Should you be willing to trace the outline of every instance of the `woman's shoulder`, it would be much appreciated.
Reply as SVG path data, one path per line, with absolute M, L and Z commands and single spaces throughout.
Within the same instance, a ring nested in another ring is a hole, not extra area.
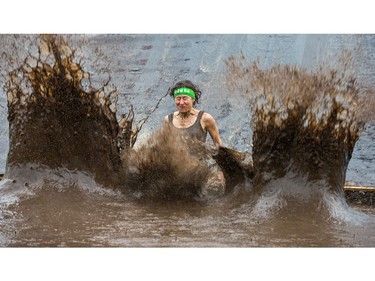
M 164 116 L 164 121 L 165 123 L 169 123 L 169 121 L 173 119 L 173 116 L 175 116 L 175 113 L 171 113 L 169 114 Z
M 208 120 L 214 119 L 212 115 L 209 113 L 205 111 L 201 111 L 203 112 L 202 117 L 203 118 L 201 119 Z
M 203 123 L 204 125 L 205 123 L 205 127 L 207 126 L 211 126 L 215 124 L 216 122 L 214 118 L 210 113 L 206 112 L 204 112 L 201 119 Z

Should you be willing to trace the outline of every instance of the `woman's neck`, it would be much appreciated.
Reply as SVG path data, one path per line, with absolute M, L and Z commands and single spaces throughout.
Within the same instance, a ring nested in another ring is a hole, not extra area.
M 193 110 L 191 110 L 187 112 L 178 112 L 177 115 L 178 116 L 182 119 L 188 119 L 191 115 L 195 114 L 191 111 Z
M 179 111 L 177 114 L 177 116 L 181 118 L 182 119 L 187 119 L 191 117 L 189 116 L 195 115 L 196 111 L 193 107 L 192 109 L 188 110 L 190 111 L 184 112 Z

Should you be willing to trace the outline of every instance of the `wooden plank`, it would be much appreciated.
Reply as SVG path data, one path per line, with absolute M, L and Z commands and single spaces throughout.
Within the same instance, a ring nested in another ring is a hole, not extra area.
M 375 192 L 375 187 L 371 186 L 357 186 L 345 185 L 344 188 L 344 190 L 362 191 L 366 191 Z

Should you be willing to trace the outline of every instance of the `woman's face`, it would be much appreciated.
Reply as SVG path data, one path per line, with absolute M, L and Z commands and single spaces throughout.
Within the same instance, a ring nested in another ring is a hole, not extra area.
M 175 97 L 175 102 L 176 106 L 180 113 L 181 112 L 189 112 L 192 107 L 193 107 L 194 99 L 189 96 L 185 95 L 179 95 Z

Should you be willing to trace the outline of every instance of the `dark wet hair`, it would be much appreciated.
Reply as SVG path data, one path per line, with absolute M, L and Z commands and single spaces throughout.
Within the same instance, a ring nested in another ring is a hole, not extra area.
M 174 98 L 174 91 L 179 88 L 184 87 L 186 87 L 192 89 L 195 93 L 196 98 L 195 99 L 194 104 L 199 103 L 199 99 L 202 93 L 201 92 L 198 86 L 194 84 L 189 80 L 185 80 L 177 82 L 173 87 L 172 87 L 168 89 L 168 94 L 172 97 Z

